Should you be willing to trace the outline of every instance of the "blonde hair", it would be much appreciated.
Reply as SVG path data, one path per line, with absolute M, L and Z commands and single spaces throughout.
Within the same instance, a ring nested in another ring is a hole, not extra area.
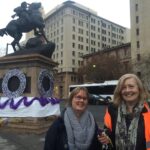
M 122 100 L 121 93 L 122 88 L 126 79 L 131 79 L 129 78 L 135 79 L 136 82 L 138 86 L 140 92 L 139 95 L 139 101 L 143 101 L 147 99 L 145 98 L 148 98 L 148 92 L 144 87 L 144 86 L 139 78 L 134 74 L 126 74 L 122 76 L 121 76 L 115 89 L 114 93 L 113 102 L 115 105 L 119 105 L 120 104 Z
M 89 99 L 89 95 L 88 91 L 86 87 L 76 87 L 76 88 L 72 90 L 69 96 L 67 105 L 72 106 L 72 101 L 75 95 L 76 96 L 80 91 L 84 91 L 86 93 L 87 99 L 88 100 Z

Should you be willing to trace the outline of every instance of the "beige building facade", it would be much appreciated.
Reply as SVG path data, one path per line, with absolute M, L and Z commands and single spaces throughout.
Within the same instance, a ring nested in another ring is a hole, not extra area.
M 150 10 L 150 1 L 148 0 L 140 1 L 142 0 L 130 0 L 130 7 L 131 25 L 131 55 L 132 61 L 134 68 L 134 72 L 140 76 L 146 83 L 148 86 L 149 87 L 150 80 L 149 78 L 150 74 L 149 67 L 145 66 L 150 62 L 146 61 L 149 60 L 150 56 L 150 43 L 149 39 L 150 37 L 150 16 L 149 18 Z
M 83 60 L 82 56 L 88 54 L 96 52 L 101 50 L 119 45 L 126 43 L 130 41 L 129 29 L 126 28 L 110 21 L 98 16 L 96 12 L 84 6 L 79 4 L 72 1 L 67 1 L 59 5 L 55 8 L 45 15 L 45 29 L 46 35 L 48 39 L 56 44 L 56 47 L 52 57 L 53 60 L 59 63 L 59 65 L 57 69 L 59 74 L 61 74 L 60 77 L 64 79 L 64 84 L 60 88 L 57 86 L 57 91 L 62 91 L 63 95 L 62 97 L 66 97 L 68 94 L 68 85 L 75 83 L 79 83 L 80 81 L 76 75 L 79 67 L 83 65 Z

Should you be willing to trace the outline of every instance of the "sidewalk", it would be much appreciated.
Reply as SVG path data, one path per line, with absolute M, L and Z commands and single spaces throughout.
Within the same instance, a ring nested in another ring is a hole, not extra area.
M 38 135 L 34 134 L 20 134 L 12 132 L 0 131 L 0 150 L 43 150 L 45 134 Z

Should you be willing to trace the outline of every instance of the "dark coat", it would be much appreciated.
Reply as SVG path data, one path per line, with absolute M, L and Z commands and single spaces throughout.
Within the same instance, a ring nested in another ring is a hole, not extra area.
M 138 125 L 137 134 L 137 142 L 136 149 L 134 150 L 146 150 L 146 145 L 145 132 L 144 119 L 142 113 L 147 112 L 147 109 L 144 107 L 140 116 Z M 107 133 L 111 139 L 114 146 L 113 150 L 117 150 L 115 148 L 115 133 L 116 123 L 117 119 L 118 107 L 117 107 L 112 104 L 110 106 L 109 104 L 108 111 L 111 117 L 112 127 L 112 132 L 108 131 Z M 130 120 L 126 120 L 126 122 L 129 126 L 128 122 L 129 124 Z
M 64 121 L 62 117 L 60 117 L 55 121 L 54 122 L 49 129 L 46 135 L 45 140 L 44 150 L 69 150 L 67 140 L 67 136 L 66 129 L 64 123 Z M 96 124 L 96 128 L 92 143 L 91 144 L 90 148 L 87 150 L 101 150 L 101 145 L 97 138 L 97 130 L 98 128 Z

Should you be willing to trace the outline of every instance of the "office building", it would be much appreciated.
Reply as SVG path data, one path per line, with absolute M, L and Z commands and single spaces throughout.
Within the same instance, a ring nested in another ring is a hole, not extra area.
M 98 16 L 96 12 L 84 6 L 79 4 L 72 1 L 67 1 L 59 5 L 55 8 L 45 15 L 45 29 L 46 35 L 48 39 L 56 44 L 56 47 L 52 57 L 53 60 L 59 63 L 58 70 L 59 77 L 60 81 L 57 87 L 58 93 L 64 93 L 59 95 L 61 97 L 66 97 L 68 94 L 68 85 L 78 83 L 80 82 L 77 75 L 78 68 L 83 64 L 82 55 L 93 53 L 101 50 L 119 45 L 126 43 L 130 41 L 129 29 L 126 28 L 110 21 Z
M 145 82 L 148 86 L 150 88 L 149 84 L 150 82 L 149 76 L 150 76 L 149 62 L 148 61 L 150 58 L 150 44 L 149 40 L 150 36 L 150 16 L 149 18 L 150 10 L 150 1 L 148 0 L 140 1 L 142 0 L 130 0 L 130 6 L 131 24 L 131 55 L 132 61 L 134 68 L 134 72 L 140 76 Z

